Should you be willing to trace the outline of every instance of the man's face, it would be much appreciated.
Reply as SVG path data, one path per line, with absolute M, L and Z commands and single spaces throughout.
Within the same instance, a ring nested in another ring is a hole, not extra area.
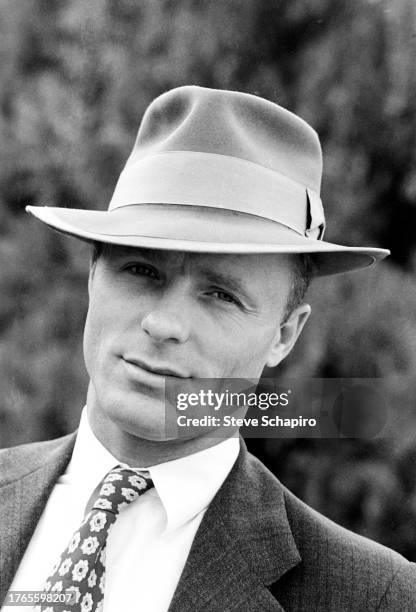
M 200 254 L 113 246 L 106 246 L 91 271 L 89 285 L 90 301 L 84 336 L 84 355 L 95 398 L 93 410 L 100 411 L 100 418 L 109 419 L 122 430 L 140 438 L 151 440 L 165 440 L 165 379 L 184 386 L 194 378 L 259 378 L 265 365 L 274 366 L 290 351 L 309 313 L 308 306 L 300 307 L 283 326 L 282 321 L 292 280 L 290 256 L 269 254 L 236 255 Z

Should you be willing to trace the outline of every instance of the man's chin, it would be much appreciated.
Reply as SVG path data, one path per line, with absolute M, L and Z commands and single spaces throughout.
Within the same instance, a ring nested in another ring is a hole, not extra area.
M 121 430 L 137 438 L 145 440 L 159 442 L 177 439 L 177 434 L 171 425 L 171 421 L 167 412 L 164 400 L 142 396 L 133 398 L 129 397 L 124 399 L 124 402 L 120 397 L 117 402 L 108 407 L 108 412 L 109 416 L 115 425 Z

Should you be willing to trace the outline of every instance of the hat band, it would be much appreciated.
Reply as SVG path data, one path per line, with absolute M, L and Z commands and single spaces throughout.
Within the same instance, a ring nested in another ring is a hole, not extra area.
M 109 206 L 109 210 L 133 204 L 174 204 L 218 208 L 255 215 L 281 223 L 302 235 L 311 236 L 324 225 L 324 214 L 322 204 L 318 193 L 278 172 L 252 162 L 230 156 L 209 153 L 186 151 L 169 151 L 140 158 L 136 162 L 132 156 L 120 176 Z M 310 205 L 313 200 L 313 215 Z

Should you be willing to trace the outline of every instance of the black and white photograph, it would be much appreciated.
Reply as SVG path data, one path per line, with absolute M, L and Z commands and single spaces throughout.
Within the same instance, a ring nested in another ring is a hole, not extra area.
M 416 2 L 405 0 L 0 0 L 0 610 L 9 612 L 416 612 Z

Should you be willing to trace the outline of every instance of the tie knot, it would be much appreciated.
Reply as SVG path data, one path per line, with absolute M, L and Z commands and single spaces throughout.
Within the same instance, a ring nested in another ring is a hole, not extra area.
M 117 514 L 123 507 L 128 505 L 148 490 L 153 487 L 153 483 L 148 472 L 142 471 L 130 467 L 117 466 L 110 471 L 103 479 L 101 483 L 97 498 L 94 503 L 93 509 L 98 510 L 105 510 Z

